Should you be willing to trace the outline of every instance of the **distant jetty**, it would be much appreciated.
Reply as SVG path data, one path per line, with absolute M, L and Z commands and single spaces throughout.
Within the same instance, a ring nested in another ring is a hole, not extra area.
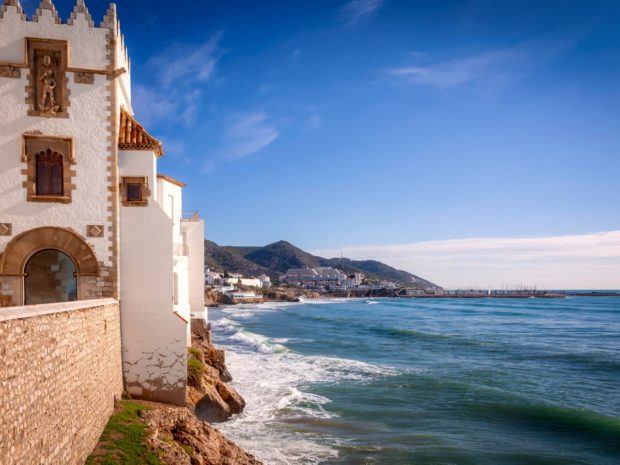
M 408 298 L 481 299 L 495 298 L 496 299 L 524 299 L 528 298 L 547 299 L 560 299 L 568 297 L 620 297 L 620 291 L 570 291 L 527 289 L 511 289 L 491 290 L 469 289 L 450 290 L 440 289 L 430 289 L 398 288 L 393 289 L 353 290 L 345 292 L 328 292 L 323 294 L 331 297 L 372 298 L 385 297 Z
M 566 293 L 560 291 L 538 290 L 530 290 L 528 289 L 520 290 L 442 290 L 434 293 L 428 292 L 420 292 L 416 290 L 410 293 L 406 288 L 405 293 L 400 297 L 425 298 L 471 298 L 475 299 L 486 298 L 508 298 L 513 299 L 536 298 L 566 298 Z
M 477 290 L 473 289 L 465 290 L 440 290 L 434 291 L 414 289 L 402 289 L 397 294 L 398 297 L 421 298 L 505 298 L 517 299 L 522 298 L 555 298 L 578 297 L 620 297 L 620 291 L 567 291 L 549 290 L 527 289 Z

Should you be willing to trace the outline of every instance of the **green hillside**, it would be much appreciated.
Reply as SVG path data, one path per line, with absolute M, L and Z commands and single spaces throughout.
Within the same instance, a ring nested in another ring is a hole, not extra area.
M 274 280 L 291 268 L 317 267 L 322 266 L 338 268 L 348 274 L 357 272 L 365 274 L 367 278 L 378 281 L 387 280 L 412 288 L 427 289 L 433 289 L 439 286 L 405 271 L 399 270 L 375 260 L 352 260 L 345 258 L 334 258 L 328 259 L 312 255 L 285 241 L 279 241 L 263 247 L 257 246 L 250 247 L 228 246 L 221 246 L 211 241 L 205 241 L 205 265 L 217 271 L 226 271 L 230 273 L 241 273 L 247 276 L 257 276 L 264 273 L 270 276 Z

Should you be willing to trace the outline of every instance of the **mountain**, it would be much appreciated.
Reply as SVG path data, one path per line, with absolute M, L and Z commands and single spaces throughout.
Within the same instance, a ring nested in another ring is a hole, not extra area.
M 263 274 L 270 274 L 270 270 L 244 258 L 241 254 L 236 252 L 234 247 L 222 247 L 211 241 L 205 239 L 205 266 L 215 270 L 239 273 L 249 276 L 257 276 Z
M 321 266 L 318 258 L 300 249 L 285 241 L 279 241 L 254 251 L 244 256 L 247 259 L 274 272 L 281 274 L 291 268 L 316 267 Z
M 274 280 L 291 268 L 316 267 L 321 266 L 337 268 L 348 274 L 359 272 L 372 279 L 393 281 L 404 286 L 421 289 L 434 289 L 439 287 L 433 283 L 408 272 L 396 269 L 379 261 L 371 260 L 353 260 L 345 258 L 334 258 L 328 259 L 312 255 L 285 241 L 276 242 L 263 247 L 220 246 L 213 241 L 205 241 L 205 265 L 215 270 L 233 273 L 241 273 L 247 276 L 257 276 L 261 274 L 267 274 Z

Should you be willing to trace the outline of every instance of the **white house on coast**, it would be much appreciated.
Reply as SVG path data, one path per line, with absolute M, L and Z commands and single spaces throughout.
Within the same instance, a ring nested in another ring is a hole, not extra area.
M 181 404 L 185 402 L 190 313 L 204 310 L 204 224 L 197 214 L 183 215 L 183 183 L 158 172 L 157 164 L 165 148 L 133 118 L 130 63 L 113 4 L 97 26 L 82 0 L 78 0 L 70 18 L 63 23 L 51 0 L 42 0 L 33 18 L 27 18 L 18 0 L 6 0 L 0 7 L 0 307 L 35 306 L 63 302 L 110 298 L 120 306 L 120 327 L 122 338 L 122 371 L 125 389 L 134 397 Z
M 224 273 L 213 271 L 209 268 L 205 268 L 205 285 L 209 286 L 238 285 L 261 288 L 267 288 L 271 287 L 271 280 L 269 276 L 262 274 L 257 277 L 251 277 L 247 278 L 240 274 L 235 273 L 231 273 L 227 275 Z

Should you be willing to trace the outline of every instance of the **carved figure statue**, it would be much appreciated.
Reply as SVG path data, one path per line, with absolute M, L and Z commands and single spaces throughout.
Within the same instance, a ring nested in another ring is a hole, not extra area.
M 44 111 L 54 112 L 58 111 L 59 107 L 56 103 L 55 96 L 55 90 L 57 86 L 57 82 L 54 71 L 52 68 L 52 61 L 50 55 L 45 55 L 42 62 L 43 70 L 39 79 L 41 83 L 41 97 L 39 105 L 41 110 Z

